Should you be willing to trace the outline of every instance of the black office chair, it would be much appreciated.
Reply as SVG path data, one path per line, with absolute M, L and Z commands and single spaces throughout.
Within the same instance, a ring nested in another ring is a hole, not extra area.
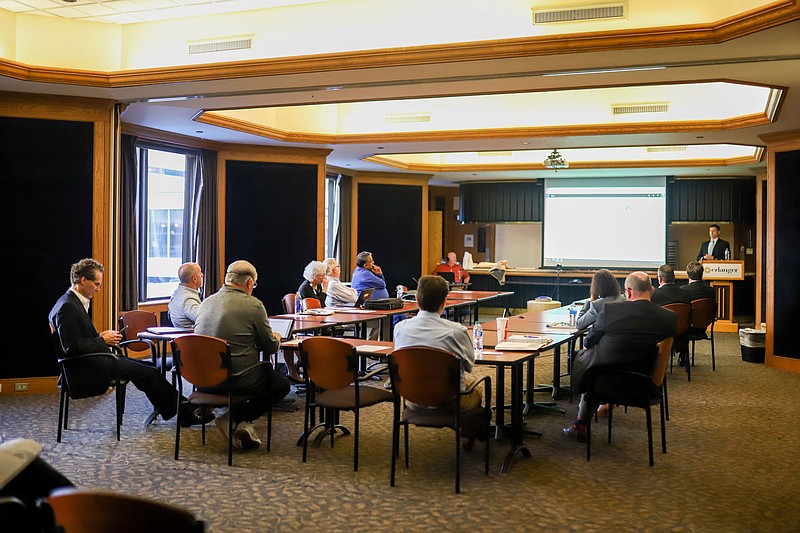
M 57 436 L 57 442 L 61 442 L 62 429 L 68 429 L 69 406 L 70 400 L 76 400 L 99 396 L 106 394 L 110 387 L 114 387 L 116 394 L 115 415 L 116 419 L 116 438 L 119 442 L 123 416 L 125 407 L 125 397 L 127 381 L 116 378 L 117 357 L 110 352 L 92 353 L 66 357 L 61 347 L 59 337 L 53 325 L 50 324 L 51 337 L 59 366 L 60 374 L 59 380 L 60 394 Z

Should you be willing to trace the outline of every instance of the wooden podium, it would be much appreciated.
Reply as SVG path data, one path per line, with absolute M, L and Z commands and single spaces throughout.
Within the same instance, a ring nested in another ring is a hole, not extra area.
M 716 290 L 717 314 L 717 320 L 715 326 L 715 331 L 730 332 L 738 332 L 738 325 L 733 319 L 734 286 L 732 282 L 744 280 L 744 261 L 728 261 L 706 260 L 702 262 L 704 268 L 703 279 L 711 282 L 711 286 Z

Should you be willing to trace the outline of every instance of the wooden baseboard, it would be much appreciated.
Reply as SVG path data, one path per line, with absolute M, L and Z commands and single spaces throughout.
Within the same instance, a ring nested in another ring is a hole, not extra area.
M 768 367 L 775 368 L 786 371 L 800 373 L 800 359 L 794 358 L 783 357 L 775 355 L 768 355 L 765 356 L 765 365 Z
M 7 379 L 0 379 L 0 395 L 7 396 L 25 394 L 35 394 L 52 393 L 58 391 L 57 385 L 58 377 L 54 376 L 51 377 L 13 378 Z M 16 390 L 22 388 L 25 390 Z
M 731 332 L 736 333 L 739 329 L 738 323 L 728 320 L 717 320 L 714 325 L 715 332 Z

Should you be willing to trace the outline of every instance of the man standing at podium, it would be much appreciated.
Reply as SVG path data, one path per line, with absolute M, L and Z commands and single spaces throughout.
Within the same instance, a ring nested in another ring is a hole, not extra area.
M 720 232 L 720 225 L 714 224 L 709 227 L 709 235 L 710 239 L 702 244 L 699 252 L 697 256 L 697 261 L 708 260 L 724 260 L 731 259 L 730 246 L 728 242 L 719 238 Z

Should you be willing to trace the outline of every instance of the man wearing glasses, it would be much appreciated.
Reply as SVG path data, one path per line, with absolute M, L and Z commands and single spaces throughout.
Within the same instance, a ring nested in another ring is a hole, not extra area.
M 85 354 L 107 352 L 121 341 L 121 334 L 114 330 L 97 332 L 88 313 L 91 300 L 102 286 L 104 266 L 94 259 L 86 258 L 72 265 L 70 272 L 71 287 L 57 302 L 51 311 L 49 317 L 52 333 L 57 339 L 59 357 L 70 357 Z M 162 376 L 157 368 L 139 361 L 122 357 L 118 357 L 114 367 L 116 375 L 109 375 L 106 363 L 97 361 L 97 367 L 91 370 L 93 375 L 107 383 L 116 378 L 132 381 L 137 388 L 145 393 L 151 403 L 165 421 L 176 415 L 177 392 Z M 201 423 L 203 416 L 208 423 L 214 416 L 186 402 L 181 405 L 181 423 L 185 426 Z
M 199 309 L 195 326 L 195 333 L 217 337 L 227 341 L 231 348 L 231 373 L 237 373 L 260 362 L 260 352 L 267 354 L 276 353 L 280 346 L 280 336 L 272 332 L 263 302 L 252 296 L 253 289 L 257 286 L 257 272 L 254 266 L 247 261 L 239 260 L 228 265 L 225 277 L 225 283 L 218 292 L 204 300 Z M 264 414 L 290 392 L 290 385 L 286 377 L 265 364 L 254 371 L 235 378 L 232 384 L 233 392 L 255 397 L 233 405 L 230 412 L 216 418 L 217 426 L 227 441 L 228 417 L 232 416 L 235 430 L 233 442 L 236 447 L 248 449 L 257 448 L 262 443 L 251 423 Z M 203 392 L 220 393 L 214 389 L 208 389 Z

